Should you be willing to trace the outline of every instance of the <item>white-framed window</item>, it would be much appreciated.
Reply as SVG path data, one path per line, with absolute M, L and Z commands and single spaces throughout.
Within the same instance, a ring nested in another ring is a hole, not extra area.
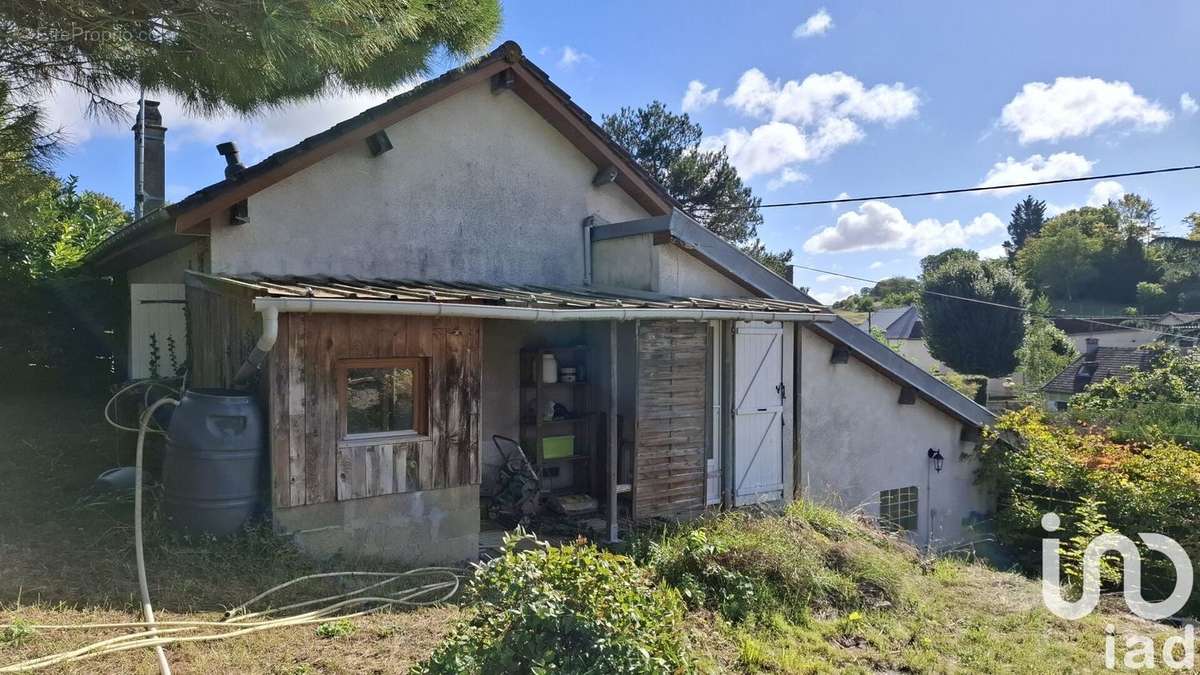
M 879 520 L 882 527 L 898 531 L 915 531 L 918 527 L 918 507 L 919 501 L 918 488 L 913 486 L 881 491 L 879 496 L 880 500 Z

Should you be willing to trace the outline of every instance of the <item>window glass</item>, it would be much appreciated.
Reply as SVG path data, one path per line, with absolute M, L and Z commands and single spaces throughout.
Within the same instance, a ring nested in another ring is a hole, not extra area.
M 415 386 L 417 379 L 415 369 L 410 366 L 400 367 L 353 367 L 345 369 L 346 384 L 346 435 L 415 431 Z
M 896 530 L 915 531 L 918 526 L 918 489 L 914 486 L 890 490 L 885 490 L 880 493 L 880 524 L 886 528 Z

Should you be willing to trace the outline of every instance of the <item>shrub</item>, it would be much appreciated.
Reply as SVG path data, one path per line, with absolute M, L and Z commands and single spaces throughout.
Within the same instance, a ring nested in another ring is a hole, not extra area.
M 36 635 L 36 631 L 30 623 L 22 619 L 17 618 L 9 625 L 0 630 L 0 645 L 9 645 L 19 647 L 32 637 Z
M 689 525 L 651 545 L 647 563 L 668 583 L 678 588 L 689 606 L 709 608 L 732 622 L 769 618 L 772 614 L 843 613 L 870 607 L 910 604 L 911 597 L 904 580 L 905 572 L 918 572 L 916 554 L 910 547 L 875 530 L 855 524 L 832 511 L 806 502 L 795 502 L 777 517 L 758 517 L 741 511 Z
M 1171 308 L 1172 302 L 1162 285 L 1145 281 L 1137 283 L 1136 290 L 1137 305 L 1142 314 L 1154 314 L 1164 312 Z
M 1079 551 L 1101 531 L 1117 531 L 1137 541 L 1139 532 L 1156 532 L 1175 538 L 1196 561 L 1200 561 L 1200 540 L 1193 525 L 1200 519 L 1200 454 L 1168 439 L 1150 437 L 1135 441 L 1115 441 L 1106 429 L 1070 421 L 1056 421 L 1043 411 L 1032 407 L 1003 414 L 981 450 L 982 477 L 996 484 L 1000 501 L 995 523 L 997 535 L 1027 570 L 1040 570 L 1041 540 L 1046 535 L 1039 524 L 1043 513 L 1059 512 L 1063 528 L 1056 535 L 1062 542 L 1064 573 L 1069 577 L 1078 577 Z M 1174 574 L 1165 557 L 1144 555 L 1146 587 L 1153 593 L 1172 590 Z M 999 442 L 1000 434 L 1011 434 L 1020 438 L 1016 449 Z M 1120 578 L 1114 566 L 1108 580 Z
M 539 542 L 527 550 L 518 550 L 520 543 L 530 539 L 512 535 L 506 537 L 500 557 L 479 566 L 467 592 L 475 605 L 474 615 L 456 626 L 449 638 L 414 673 L 674 673 L 694 670 L 683 638 L 683 605 L 677 591 L 658 584 L 630 558 L 606 552 L 582 543 L 553 547 Z

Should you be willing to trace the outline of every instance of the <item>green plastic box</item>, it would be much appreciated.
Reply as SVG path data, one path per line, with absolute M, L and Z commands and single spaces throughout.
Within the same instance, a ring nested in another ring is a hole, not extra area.
M 574 456 L 574 435 L 546 436 L 542 441 L 542 450 L 544 458 L 549 459 L 558 459 Z

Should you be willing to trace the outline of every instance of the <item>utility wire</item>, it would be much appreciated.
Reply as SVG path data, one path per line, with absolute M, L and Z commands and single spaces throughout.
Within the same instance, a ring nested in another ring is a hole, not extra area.
M 854 203 L 869 201 L 989 191 L 1102 180 L 1117 178 L 1169 173 L 1187 171 L 1200 169 L 1200 164 L 1079 177 L 994 185 L 985 185 L 969 187 L 901 193 L 862 197 L 852 197 L 752 205 L 721 205 L 720 209 L 741 210 Z M 700 207 L 709 210 L 718 207 Z
M 924 294 L 990 306 L 1019 312 L 1046 319 L 1070 319 L 1082 321 L 1101 326 L 1125 330 L 1133 330 L 1155 334 L 1175 337 L 1192 338 L 1189 335 L 1167 331 L 1162 331 L 1146 328 L 1106 322 L 1087 317 L 1073 316 L 1058 316 L 1051 314 L 1039 314 L 1028 308 L 989 301 L 926 290 L 920 290 Z M 793 263 L 794 267 L 824 274 L 846 278 L 872 284 L 877 284 L 881 281 Z

